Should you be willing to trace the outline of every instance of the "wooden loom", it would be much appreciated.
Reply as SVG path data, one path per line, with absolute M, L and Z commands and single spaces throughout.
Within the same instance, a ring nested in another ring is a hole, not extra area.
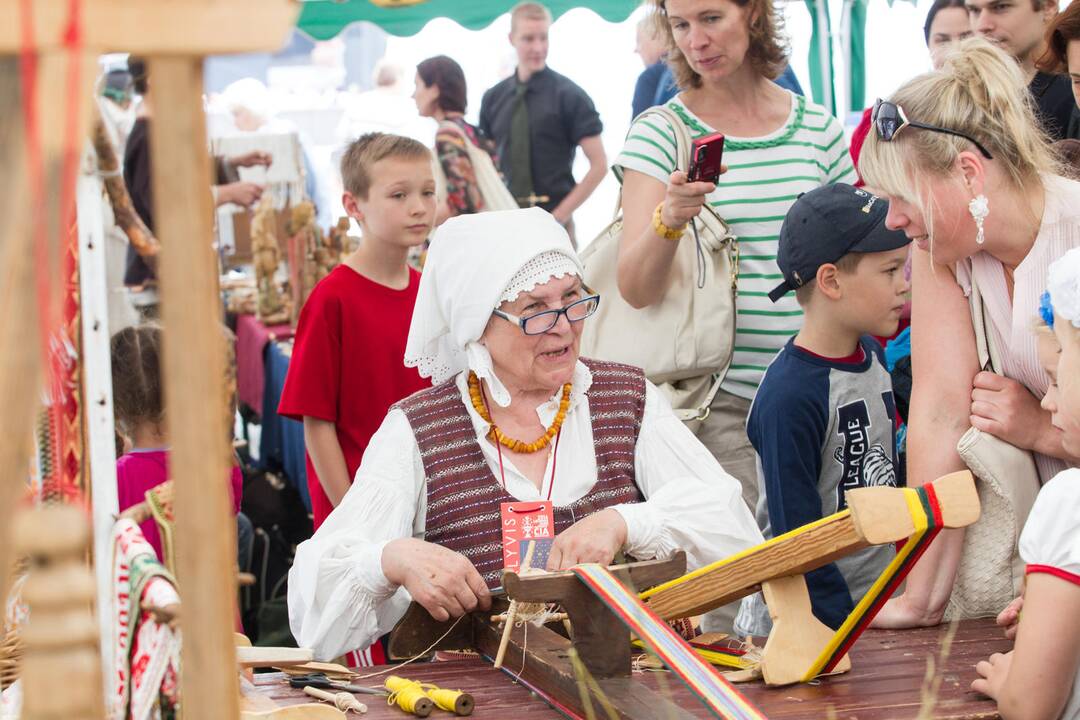
M 881 487 L 848 492 L 848 509 L 686 575 L 684 553 L 664 562 L 654 561 L 610 568 L 627 588 L 651 588 L 640 594 L 649 610 L 665 620 L 701 614 L 762 589 L 775 625 L 763 652 L 761 667 L 766 684 L 777 685 L 812 680 L 817 674 L 850 670 L 847 651 L 940 529 L 964 527 L 979 518 L 979 504 L 972 475 L 966 471 L 948 475 L 918 490 Z M 630 638 L 624 617 L 619 616 L 573 571 L 524 576 L 506 572 L 503 582 L 508 598 L 521 602 L 557 602 L 567 611 L 573 630 L 573 641 L 546 627 L 514 630 L 505 667 L 555 705 L 583 714 L 585 702 L 571 656 L 575 652 L 620 718 L 695 717 L 631 678 Z M 897 557 L 837 633 L 814 618 L 803 574 L 866 547 L 901 541 L 905 542 Z M 473 613 L 466 622 L 436 622 L 415 603 L 396 628 L 389 647 L 392 658 L 412 657 L 431 647 L 450 649 L 470 647 L 493 659 L 498 651 L 501 633 L 488 614 Z
M 7 597 L 13 559 L 12 520 L 28 459 L 27 445 L 43 362 L 37 320 L 40 309 L 34 282 L 35 250 L 48 250 L 73 216 L 76 163 L 89 132 L 96 59 L 103 52 L 130 51 L 148 58 L 156 112 L 151 133 L 155 211 L 160 242 L 159 273 L 163 320 L 169 331 L 164 348 L 165 391 L 170 399 L 167 420 L 171 433 L 170 474 L 183 479 L 176 492 L 177 570 L 186 616 L 200 621 L 184 627 L 183 665 L 184 711 L 189 718 L 238 717 L 238 685 L 232 636 L 235 598 L 219 590 L 232 584 L 235 532 L 225 495 L 212 491 L 227 474 L 230 450 L 222 412 L 224 353 L 216 260 L 212 248 L 211 173 L 205 138 L 202 69 L 205 55 L 275 50 L 284 42 L 301 7 L 292 0 L 0 0 L 0 98 L 11 111 L 0 122 L 0 160 L 10 180 L 0 198 L 0 395 L 0 465 L 8 475 L 0 483 L 0 598 Z

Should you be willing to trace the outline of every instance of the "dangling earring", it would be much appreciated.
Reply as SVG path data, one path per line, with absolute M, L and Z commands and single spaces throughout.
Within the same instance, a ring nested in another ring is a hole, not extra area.
M 969 201 L 969 212 L 976 223 L 977 229 L 976 243 L 980 245 L 984 244 L 985 240 L 984 231 L 984 223 L 985 219 L 989 214 L 989 206 L 987 196 L 980 194 Z

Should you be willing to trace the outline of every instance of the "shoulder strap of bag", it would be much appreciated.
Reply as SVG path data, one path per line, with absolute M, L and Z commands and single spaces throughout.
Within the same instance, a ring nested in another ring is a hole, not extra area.
M 986 316 L 986 309 L 975 276 L 974 268 L 969 264 L 970 290 L 969 301 L 979 360 L 980 368 L 1001 374 L 1002 368 L 1001 361 L 996 348 L 992 346 L 990 338 L 990 326 Z

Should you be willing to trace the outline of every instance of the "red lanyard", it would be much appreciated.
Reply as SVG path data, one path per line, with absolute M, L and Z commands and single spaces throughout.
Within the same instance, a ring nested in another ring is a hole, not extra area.
M 560 437 L 561 439 L 561 427 L 556 436 L 552 453 L 552 468 L 546 500 L 550 501 L 552 494 L 556 471 L 557 461 L 557 453 Z M 502 488 L 508 492 L 505 477 L 503 459 L 501 451 L 501 444 L 496 437 L 494 443 L 496 447 L 499 463 L 500 477 Z M 481 385 L 481 393 L 483 394 L 484 402 L 490 407 L 482 383 Z

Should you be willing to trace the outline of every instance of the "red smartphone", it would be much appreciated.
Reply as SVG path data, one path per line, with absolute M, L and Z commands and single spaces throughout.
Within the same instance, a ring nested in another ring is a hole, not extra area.
M 720 133 L 714 133 L 696 139 L 692 142 L 690 164 L 688 172 L 688 182 L 718 182 L 721 171 L 724 141 L 724 135 Z

